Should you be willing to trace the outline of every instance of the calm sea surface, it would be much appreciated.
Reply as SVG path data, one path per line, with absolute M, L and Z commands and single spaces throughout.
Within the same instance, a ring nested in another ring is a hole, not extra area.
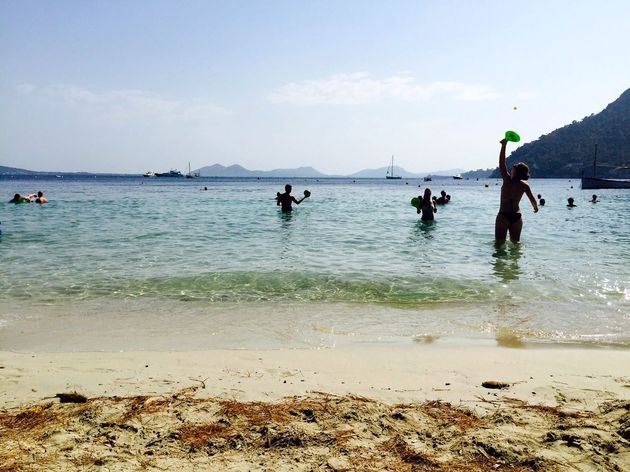
M 409 200 L 423 191 L 424 181 L 301 179 L 279 180 L 221 179 L 66 178 L 29 180 L 0 180 L 0 222 L 0 348 L 53 350 L 76 349 L 195 349 L 219 347 L 326 347 L 345 342 L 420 342 L 453 338 L 497 340 L 506 345 L 536 342 L 630 345 L 630 190 L 599 190 L 600 204 L 588 203 L 592 191 L 582 191 L 578 180 L 532 180 L 531 185 L 548 203 L 535 215 L 526 199 L 521 202 L 524 221 L 523 244 L 496 249 L 493 240 L 494 219 L 498 209 L 500 185 L 494 180 L 467 181 L 435 180 L 429 184 L 435 194 L 444 189 L 453 196 L 450 205 L 440 207 L 433 225 L 422 224 Z M 293 184 L 296 197 L 308 188 L 313 194 L 289 216 L 280 213 L 273 197 L 288 182 Z M 45 205 L 4 203 L 16 192 L 27 193 L 43 190 L 51 202 Z M 574 196 L 578 208 L 566 209 L 567 197 Z

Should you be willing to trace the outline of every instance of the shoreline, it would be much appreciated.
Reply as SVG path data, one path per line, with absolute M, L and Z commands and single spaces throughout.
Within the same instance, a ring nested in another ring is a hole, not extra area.
M 108 395 L 158 395 L 204 382 L 206 395 L 243 401 L 278 400 L 286 396 L 307 394 L 313 391 L 323 391 L 338 395 L 356 394 L 388 402 L 401 402 L 435 400 L 473 403 L 479 395 L 496 395 L 480 385 L 488 379 L 511 383 L 510 388 L 498 392 L 525 401 L 557 406 L 556 392 L 571 391 L 575 398 L 596 401 L 615 398 L 630 400 L 629 350 L 623 349 L 597 349 L 577 347 L 498 348 L 494 346 L 436 344 L 392 345 L 356 345 L 323 349 L 232 350 L 222 349 L 203 351 L 69 352 L 57 353 L 0 351 L 0 380 L 4 387 L 0 397 L 0 404 L 4 409 L 38 401 L 57 393 L 76 390 L 90 397 Z

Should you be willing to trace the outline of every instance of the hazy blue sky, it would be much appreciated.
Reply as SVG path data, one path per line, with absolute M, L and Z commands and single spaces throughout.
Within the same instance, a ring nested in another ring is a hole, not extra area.
M 525 142 L 605 107 L 630 86 L 630 1 L 614 1 L 313 1 L 54 1 L 0 0 L 0 164 L 37 170 L 139 172 L 206 165 L 239 163 L 253 170 L 310 165 L 326 173 L 343 173 L 387 165 L 393 153 L 398 165 L 417 172 L 454 168 L 469 169 L 496 165 L 499 139 L 507 128 L 519 131 Z

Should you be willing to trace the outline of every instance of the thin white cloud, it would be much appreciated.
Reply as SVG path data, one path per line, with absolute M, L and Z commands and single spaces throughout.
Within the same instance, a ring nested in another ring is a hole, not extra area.
M 120 123 L 138 120 L 158 120 L 200 122 L 231 114 L 230 110 L 220 107 L 205 99 L 187 100 L 166 98 L 154 93 L 141 90 L 128 89 L 95 91 L 86 88 L 69 85 L 57 85 L 36 89 L 55 102 L 59 102 L 70 108 L 102 119 Z M 36 87 L 29 88 L 27 84 L 21 84 L 17 89 L 23 93 L 31 93 Z
M 267 97 L 270 102 L 276 104 L 290 104 L 303 106 L 318 105 L 360 105 L 389 100 L 410 101 L 410 102 L 431 100 L 439 97 L 457 100 L 489 100 L 499 98 L 500 94 L 491 87 L 484 85 L 470 84 L 454 81 L 442 81 L 427 83 L 417 83 L 413 77 L 401 75 L 397 75 L 381 79 L 373 79 L 366 72 L 348 74 L 337 74 L 327 78 L 288 83 L 272 91 Z
M 16 90 L 21 94 L 26 95 L 32 93 L 36 88 L 37 87 L 33 84 L 29 83 L 21 83 L 16 86 Z
M 519 99 L 524 100 L 532 99 L 537 97 L 536 93 L 532 91 L 521 91 L 515 95 L 515 98 Z

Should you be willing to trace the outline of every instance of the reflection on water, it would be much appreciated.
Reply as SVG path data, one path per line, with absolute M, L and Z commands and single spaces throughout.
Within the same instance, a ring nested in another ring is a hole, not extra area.
M 418 220 L 414 225 L 413 236 L 413 240 L 419 240 L 423 239 L 430 240 L 434 238 L 434 232 L 436 228 L 436 224 L 435 220 L 429 221 Z
M 501 347 L 516 348 L 522 348 L 526 346 L 526 344 L 517 334 L 506 329 L 499 329 L 495 337 L 497 344 L 497 346 Z
M 282 243 L 280 251 L 280 259 L 288 259 L 291 253 L 292 239 L 292 233 L 293 225 L 292 227 L 293 212 L 278 212 L 280 219 L 280 236 Z
M 492 255 L 494 259 L 490 262 L 493 268 L 494 275 L 504 283 L 519 279 L 521 272 L 519 265 L 519 261 L 522 255 L 521 244 L 502 243 L 504 244 L 495 244 L 495 251 Z

